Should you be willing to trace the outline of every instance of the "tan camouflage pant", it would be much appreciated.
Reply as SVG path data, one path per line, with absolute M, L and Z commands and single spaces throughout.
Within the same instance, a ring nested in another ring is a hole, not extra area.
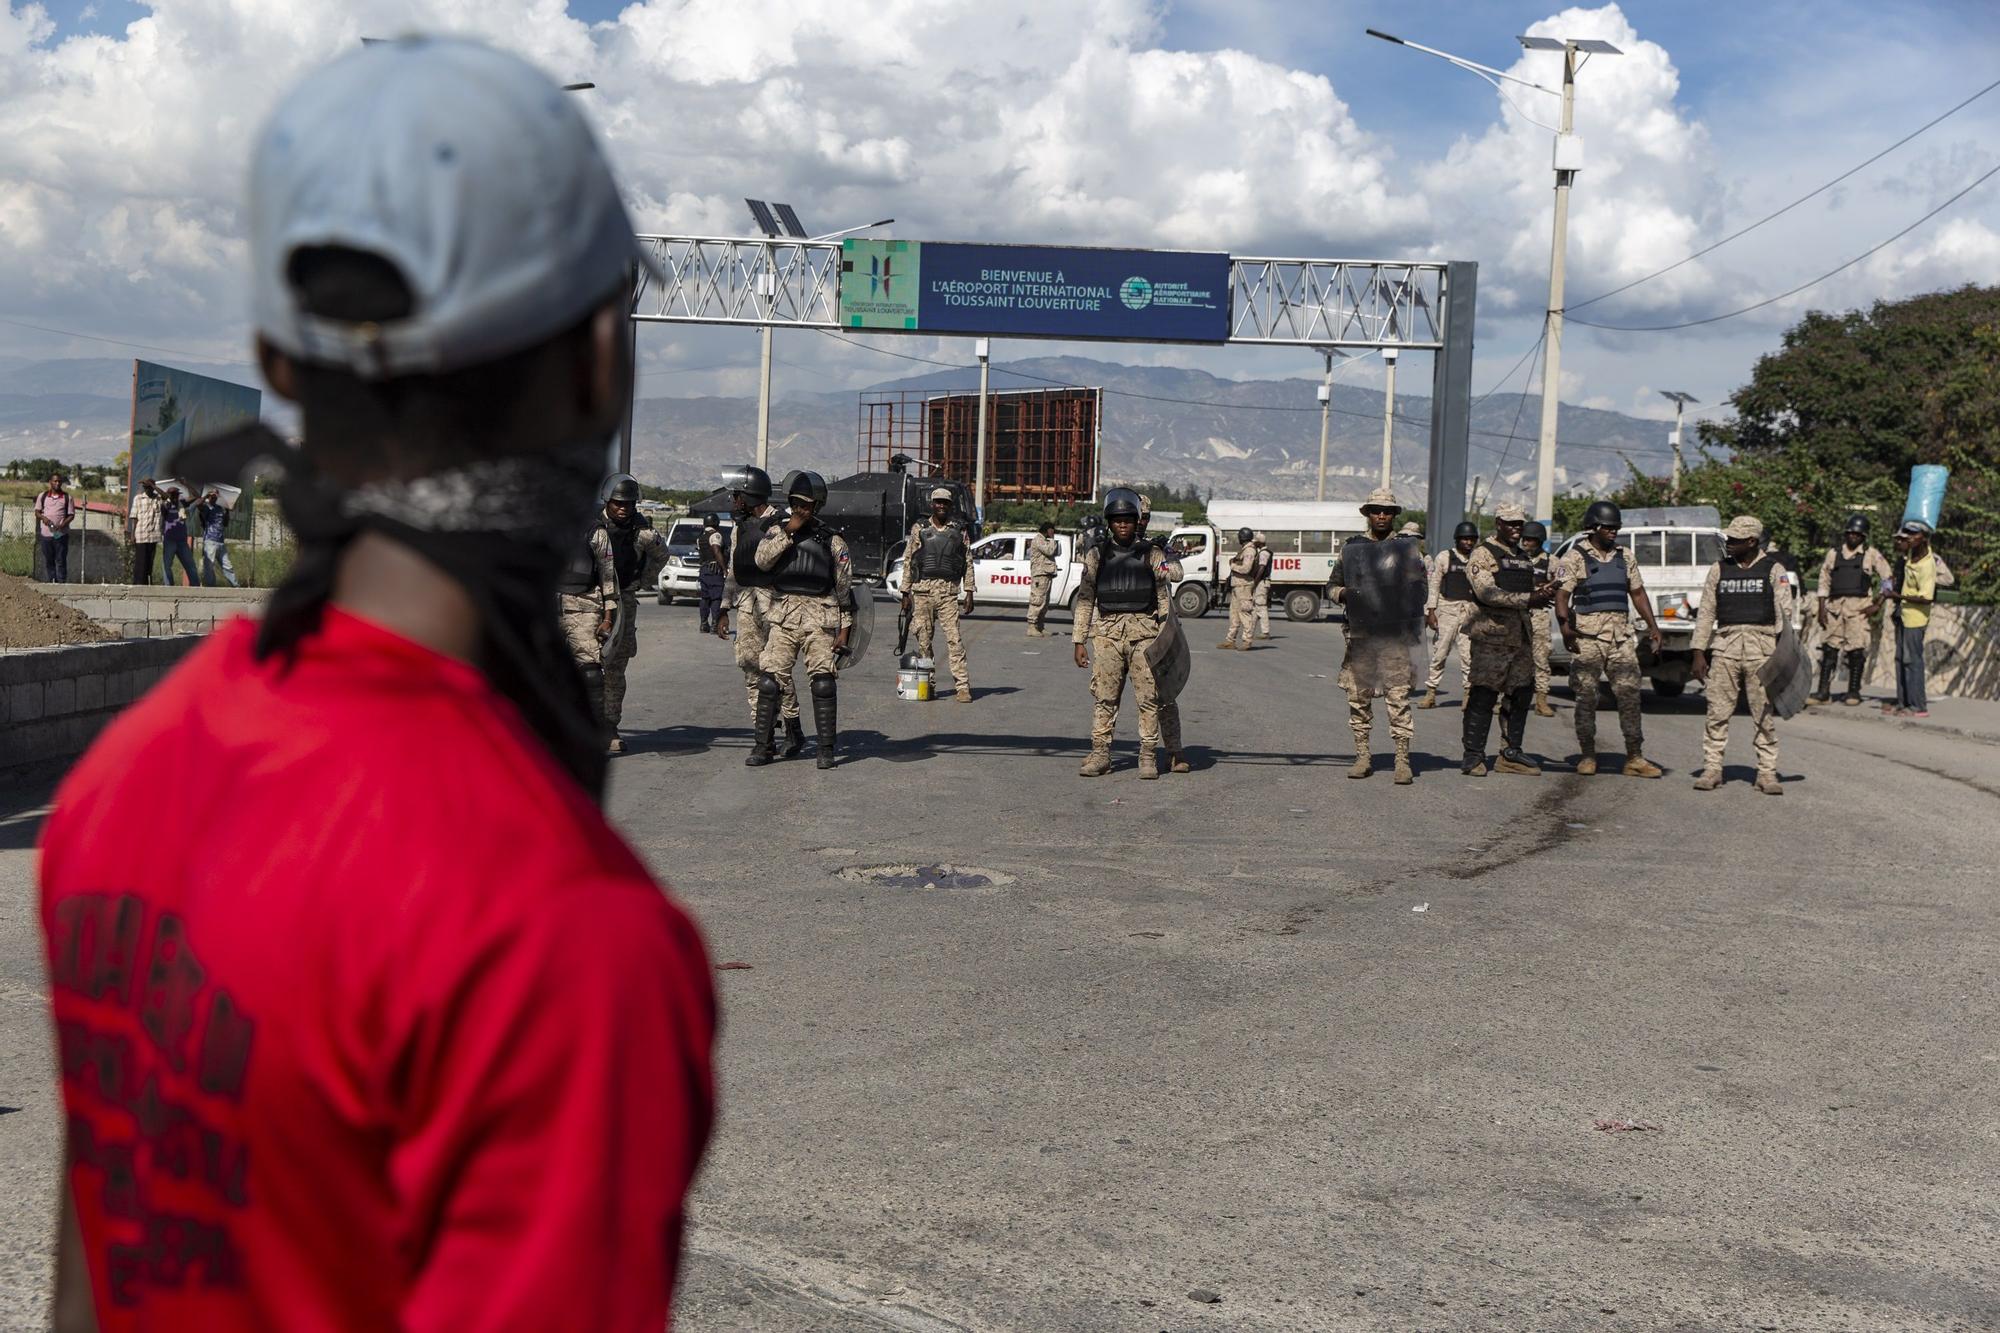
M 1230 621 L 1225 643 L 1235 643 L 1239 638 L 1244 645 L 1250 644 L 1253 638 L 1254 618 L 1253 595 L 1250 584 L 1243 582 L 1232 582 L 1230 586 Z
M 1870 647 L 1873 636 L 1873 622 L 1867 611 L 1872 601 L 1866 597 L 1829 598 L 1824 604 L 1827 612 L 1827 624 L 1820 645 L 1843 651 L 1865 651 Z
M 1530 613 L 1534 688 L 1537 695 L 1546 695 L 1551 681 L 1551 637 L 1553 621 L 1553 611 L 1545 608 Z
M 1161 627 L 1147 614 L 1111 614 L 1096 621 L 1091 630 L 1093 719 L 1092 750 L 1109 750 L 1113 737 L 1125 681 L 1129 677 L 1138 713 L 1138 729 L 1142 749 L 1152 749 L 1161 743 L 1159 705 L 1152 672 L 1144 654 Z
M 1572 680 L 1576 698 L 1575 729 L 1581 753 L 1592 756 L 1596 751 L 1596 715 L 1598 703 L 1598 683 L 1601 677 L 1609 680 L 1615 697 L 1620 726 L 1628 755 L 1641 755 L 1643 744 L 1640 698 L 1641 678 L 1635 639 L 1628 634 L 1608 638 L 1580 636 L 1572 667 Z
M 758 679 L 763 670 L 762 660 L 770 634 L 770 616 L 774 595 L 769 589 L 739 589 L 734 607 L 735 627 L 735 660 L 744 677 L 747 698 L 754 725 L 758 688 Z M 785 670 L 776 673 L 781 691 L 781 717 L 789 719 L 799 717 L 799 706 L 793 677 L 788 662 Z
M 1033 575 L 1027 612 L 1027 624 L 1031 629 L 1039 630 L 1044 628 L 1045 617 L 1054 575 Z
M 1776 645 L 1776 635 L 1737 632 L 1728 640 L 1719 642 L 1711 652 L 1709 674 L 1705 685 L 1707 707 L 1704 727 L 1703 768 L 1721 770 L 1739 688 L 1747 698 L 1753 729 L 1753 745 L 1759 773 L 1776 773 L 1778 756 L 1775 719 L 1758 672 Z
M 1503 697 L 1532 684 L 1534 676 L 1533 652 L 1527 627 L 1521 613 L 1507 612 L 1496 615 L 1475 615 L 1466 632 L 1471 641 L 1470 686 L 1496 689 Z
M 1396 640 L 1372 639 L 1350 630 L 1337 683 L 1347 693 L 1350 727 L 1359 753 L 1367 753 L 1372 727 L 1372 698 L 1384 697 L 1393 740 L 1403 743 L 1413 739 L 1414 727 L 1411 705 L 1412 671 L 1409 644 Z
M 839 612 L 822 599 L 799 596 L 780 596 L 775 599 L 769 621 L 769 636 L 761 658 L 762 669 L 788 682 L 794 679 L 794 664 L 802 664 L 808 676 L 836 674 L 837 670 L 835 650 L 839 626 Z
M 626 676 L 627 668 L 637 649 L 636 628 L 638 605 L 636 594 L 620 597 L 620 609 L 612 638 L 605 643 L 603 649 L 604 700 L 603 710 L 606 723 L 615 730 L 620 725 L 627 683 Z
M 1257 632 L 1262 637 L 1270 637 L 1270 603 L 1268 583 L 1259 583 L 1253 587 L 1252 602 Z
M 1471 602 L 1441 600 L 1436 609 L 1438 625 L 1431 655 L 1429 676 L 1426 685 L 1427 691 L 1437 691 L 1454 643 L 1459 647 L 1461 671 L 1461 695 L 1470 692 L 1471 644 L 1462 636 L 1473 607 Z
M 925 579 L 913 585 L 912 629 L 917 651 L 921 657 L 933 657 L 934 629 L 941 625 L 944 633 L 950 671 L 957 687 L 969 690 L 969 669 L 961 635 L 959 597 L 962 585 L 943 579 Z
M 560 617 L 568 647 L 579 668 L 602 666 L 603 646 L 597 636 L 602 619 L 602 610 L 596 596 L 575 596 L 563 594 L 560 603 Z M 601 719 L 603 706 L 601 676 L 586 670 L 586 680 L 591 684 L 590 699 L 592 707 Z

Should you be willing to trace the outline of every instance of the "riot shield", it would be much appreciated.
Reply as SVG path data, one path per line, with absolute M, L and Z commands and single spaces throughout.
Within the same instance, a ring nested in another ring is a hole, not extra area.
M 1395 686 L 1411 687 L 1426 671 L 1423 649 L 1424 607 L 1428 590 L 1428 570 L 1415 538 L 1394 537 L 1381 541 L 1349 540 L 1340 551 L 1347 645 L 1344 668 L 1356 686 L 1370 692 L 1383 692 Z
M 1810 668 L 1795 631 L 1789 624 L 1780 633 L 1777 645 L 1771 655 L 1759 669 L 1759 677 L 1773 711 L 1781 719 L 1788 719 L 1805 709 L 1810 689 Z
M 838 665 L 842 671 L 859 664 L 864 658 L 873 636 L 875 623 L 875 601 L 871 587 L 857 583 L 849 588 L 853 621 L 848 640 L 848 653 Z
M 1163 702 L 1169 702 L 1177 698 L 1188 680 L 1191 670 L 1191 655 L 1177 614 L 1170 609 L 1168 616 L 1158 635 L 1146 649 L 1145 657 L 1154 677 L 1157 696 Z

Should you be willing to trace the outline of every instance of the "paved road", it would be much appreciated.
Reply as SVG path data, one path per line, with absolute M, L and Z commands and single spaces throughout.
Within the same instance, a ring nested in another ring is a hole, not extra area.
M 724 1115 L 699 1195 L 680 1324 L 688 1330 L 1693 1329 L 1967 1329 L 2000 1326 L 2000 991 L 1992 832 L 2000 812 L 2000 727 L 1915 728 L 1849 709 L 1783 727 L 1784 798 L 1752 793 L 1747 735 L 1732 746 L 1728 787 L 1693 793 L 1701 700 L 1648 701 L 1649 749 L 1668 779 L 1458 776 L 1455 707 L 1419 715 L 1417 786 L 1350 781 L 1334 626 L 1285 626 L 1255 653 L 1218 653 L 1206 621 L 1184 714 L 1196 773 L 1142 784 L 1130 770 L 1079 780 L 1089 705 L 1066 638 L 1027 640 L 1014 620 L 982 613 L 970 631 L 977 704 L 898 702 L 887 661 L 870 662 L 844 692 L 850 761 L 828 774 L 803 761 L 750 771 L 740 678 L 686 609 L 646 607 L 630 707 L 639 742 L 615 767 L 614 815 L 701 918 L 722 971 Z M 38 1308 L 54 1118 L 33 956 L 29 853 L 0 849 L 0 1105 L 0 1195 L 29 1206 L 0 1225 L 0 1320 L 26 1327 Z M 840 877 L 841 868 L 939 863 L 990 875 L 978 889 L 892 887 Z M 1566 698 L 1557 720 L 1532 720 L 1529 748 L 1566 761 L 1574 741 Z M 0 847 L 21 847 L 33 816 L 0 827 Z M 1613 1117 L 1658 1124 L 1658 1131 L 1598 1132 Z

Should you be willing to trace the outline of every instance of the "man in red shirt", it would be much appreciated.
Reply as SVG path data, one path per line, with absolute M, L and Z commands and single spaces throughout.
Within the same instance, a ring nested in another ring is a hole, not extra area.
M 268 381 L 302 408 L 303 449 L 250 433 L 187 451 L 201 475 L 223 475 L 255 454 L 280 455 L 300 557 L 260 623 L 231 622 L 106 732 L 64 783 L 43 837 L 42 907 L 68 1120 L 56 1318 L 58 1329 L 660 1330 L 668 1320 L 688 1190 L 713 1121 L 714 994 L 700 936 L 598 811 L 603 751 L 556 622 L 555 580 L 593 505 L 605 447 L 630 386 L 626 307 L 639 252 L 608 169 L 572 101 L 525 63 L 469 42 L 412 40 L 365 48 L 310 76 L 272 115 L 253 158 L 249 220 L 258 351 Z M 153 856 L 154 772 L 177 770 L 175 839 L 205 849 L 200 859 Z

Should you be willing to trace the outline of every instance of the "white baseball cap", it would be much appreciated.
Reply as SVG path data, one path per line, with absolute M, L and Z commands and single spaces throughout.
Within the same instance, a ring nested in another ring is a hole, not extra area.
M 366 46 L 316 70 L 288 93 L 266 121 L 253 152 L 248 201 L 253 317 L 259 333 L 284 352 L 307 362 L 336 366 L 368 378 L 440 373 L 488 362 L 535 345 L 574 325 L 607 299 L 636 266 L 660 272 L 638 243 L 607 162 L 572 95 L 521 58 L 463 38 L 412 37 Z M 393 265 L 415 297 L 410 316 L 379 324 L 331 319 L 302 311 L 287 271 L 297 250 L 338 246 L 373 254 Z

